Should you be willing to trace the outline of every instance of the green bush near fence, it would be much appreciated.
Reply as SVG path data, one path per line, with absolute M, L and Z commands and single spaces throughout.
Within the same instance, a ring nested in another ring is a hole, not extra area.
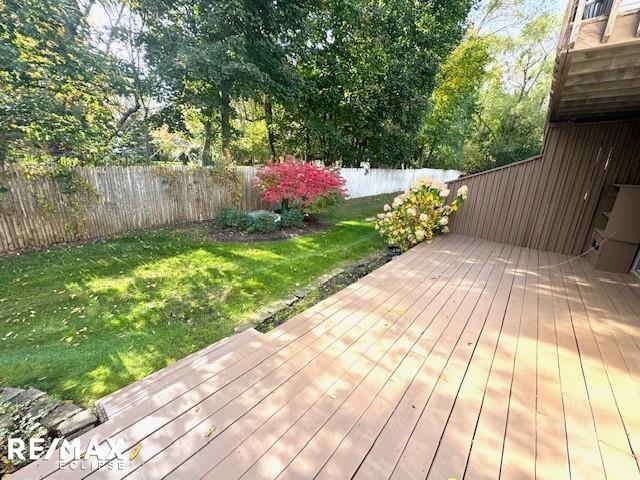
M 232 208 L 224 208 L 215 214 L 214 222 L 218 227 L 225 228 L 245 230 L 252 224 L 252 217 L 246 212 Z

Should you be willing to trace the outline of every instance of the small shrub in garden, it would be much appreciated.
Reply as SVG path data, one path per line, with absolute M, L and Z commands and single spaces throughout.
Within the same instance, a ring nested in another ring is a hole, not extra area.
M 377 215 L 373 222 L 375 227 L 390 245 L 397 246 L 402 252 L 427 239 L 431 239 L 433 235 L 441 232 L 445 233 L 449 231 L 448 226 L 449 216 L 459 208 L 467 197 L 468 191 L 466 186 L 459 188 L 454 199 L 451 204 L 446 204 L 445 201 L 450 192 L 442 185 L 425 178 L 417 180 L 407 191 L 395 198 L 391 206 L 385 204 L 384 208 L 385 212 Z
M 237 209 L 229 208 L 222 208 L 216 215 L 214 221 L 219 227 L 226 228 L 241 229 L 243 230 L 248 228 L 253 223 L 251 217 L 245 212 Z
M 345 182 L 337 170 L 331 169 L 300 161 L 288 155 L 283 163 L 271 163 L 257 171 L 255 185 L 259 190 L 264 201 L 271 203 L 280 203 L 283 211 L 293 208 L 299 209 L 304 213 L 315 213 L 331 207 L 343 200 L 346 195 Z
M 282 212 L 281 217 L 281 228 L 300 228 L 304 227 L 304 214 L 301 210 L 297 209 L 290 209 Z
M 269 214 L 260 214 L 251 219 L 251 222 L 246 229 L 247 232 L 252 233 L 267 233 L 272 232 L 278 229 L 280 222 L 276 222 L 273 216 Z

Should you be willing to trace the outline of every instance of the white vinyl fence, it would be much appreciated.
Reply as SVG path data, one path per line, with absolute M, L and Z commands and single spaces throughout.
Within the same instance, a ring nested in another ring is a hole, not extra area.
M 403 191 L 419 178 L 424 177 L 443 183 L 456 179 L 460 176 L 460 172 L 456 170 L 425 169 L 371 169 L 367 171 L 363 168 L 341 168 L 341 174 L 345 179 L 348 192 L 350 198 L 357 198 L 376 195 L 386 193 L 391 193 Z

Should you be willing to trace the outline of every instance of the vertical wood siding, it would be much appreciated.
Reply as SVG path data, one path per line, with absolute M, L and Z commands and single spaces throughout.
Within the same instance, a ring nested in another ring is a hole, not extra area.
M 551 124 L 547 129 L 542 155 L 501 168 L 458 179 L 448 183 L 453 192 L 465 183 L 469 189 L 469 197 L 463 208 L 452 218 L 451 231 L 496 241 L 561 253 L 578 254 L 583 252 L 589 242 L 595 214 L 601 207 L 602 194 L 613 183 L 640 184 L 640 121 L 560 125 Z

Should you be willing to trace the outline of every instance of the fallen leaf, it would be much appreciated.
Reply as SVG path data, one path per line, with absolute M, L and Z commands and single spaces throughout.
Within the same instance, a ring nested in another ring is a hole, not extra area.
M 214 425 L 210 427 L 205 436 L 206 437 L 208 438 L 209 437 L 214 433 L 216 429 L 215 425 Z
M 142 445 L 141 443 L 137 443 L 132 449 L 129 453 L 129 460 L 131 461 L 135 459 L 138 455 L 142 447 Z

